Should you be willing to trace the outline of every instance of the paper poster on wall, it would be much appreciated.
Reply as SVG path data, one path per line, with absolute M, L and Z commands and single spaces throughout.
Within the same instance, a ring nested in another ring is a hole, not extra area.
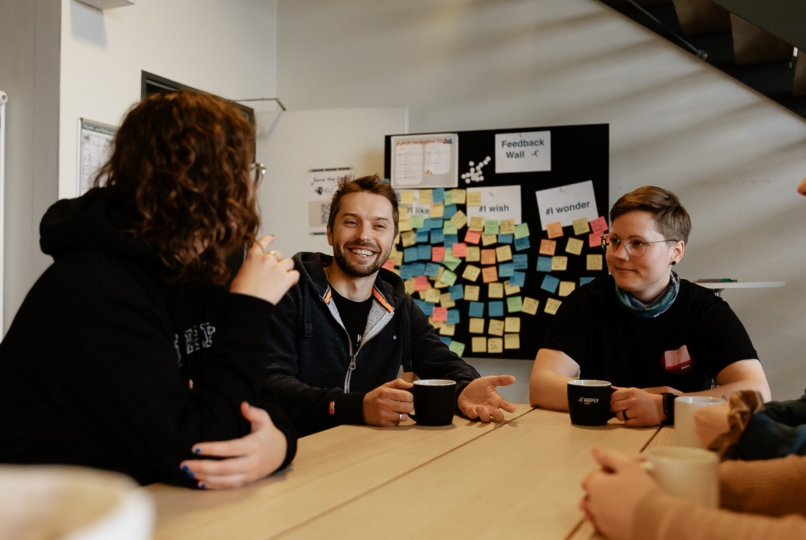
M 536 132 L 508 133 L 495 134 L 495 174 L 508 173 L 533 172 L 551 171 L 551 131 L 538 131 Z
M 542 230 L 546 230 L 548 224 L 560 223 L 563 227 L 573 225 L 573 221 L 584 217 L 588 221 L 593 221 L 599 218 L 592 181 L 585 181 L 579 183 L 543 190 L 536 192 L 537 201 L 540 217 Z
M 330 210 L 330 204 L 338 183 L 341 178 L 352 176 L 352 169 L 348 168 L 322 169 L 313 169 L 308 172 L 309 188 L 308 192 L 309 208 L 309 234 L 325 234 Z
M 79 123 L 79 162 L 77 196 L 83 195 L 89 190 L 97 172 L 106 162 L 110 156 L 111 145 L 118 127 L 80 118 Z
M 392 137 L 391 176 L 391 185 L 397 189 L 439 187 L 458 187 L 458 137 L 456 133 L 429 135 L 397 136 Z
M 467 210 L 468 218 L 481 217 L 487 220 L 513 220 L 517 223 L 521 223 L 521 186 L 492 186 L 484 188 L 467 188 L 468 200 L 481 201 L 475 206 L 468 205 Z

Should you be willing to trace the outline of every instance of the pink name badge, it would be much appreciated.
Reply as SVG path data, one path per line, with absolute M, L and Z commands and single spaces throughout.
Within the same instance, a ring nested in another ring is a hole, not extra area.
M 692 360 L 690 356 L 686 345 L 684 345 L 677 350 L 671 351 L 666 351 L 663 356 L 663 363 L 664 369 L 668 372 L 675 372 L 679 373 L 688 370 L 692 365 Z

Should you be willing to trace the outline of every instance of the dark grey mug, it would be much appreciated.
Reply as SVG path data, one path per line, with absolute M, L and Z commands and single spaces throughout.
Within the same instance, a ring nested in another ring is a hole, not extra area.
M 567 391 L 569 411 L 572 424 L 587 426 L 596 426 L 605 425 L 611 417 L 610 406 L 610 397 L 614 390 L 611 383 L 607 381 L 587 379 L 573 379 L 568 382 Z
M 413 380 L 414 385 L 411 391 L 414 397 L 414 413 L 408 415 L 419 424 L 427 426 L 441 426 L 451 424 L 453 420 L 456 396 L 456 382 L 452 380 L 435 379 Z

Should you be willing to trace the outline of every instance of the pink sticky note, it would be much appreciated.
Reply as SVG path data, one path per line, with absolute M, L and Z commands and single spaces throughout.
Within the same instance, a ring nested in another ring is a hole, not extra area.
M 434 322 L 447 322 L 447 308 L 441 307 L 434 307 L 432 316 Z
M 464 243 L 457 243 L 452 245 L 452 253 L 453 257 L 460 258 L 467 256 L 467 245 Z
M 465 236 L 465 242 L 471 244 L 479 244 L 481 236 L 481 231 L 474 231 L 468 230 Z
M 592 234 L 589 234 L 589 247 L 593 248 L 597 247 L 601 247 L 601 234 L 594 233 L 590 233 Z
M 427 276 L 418 276 L 413 278 L 414 280 L 414 290 L 416 291 L 429 290 L 429 284 Z
M 381 266 L 384 268 L 388 270 L 393 270 L 395 269 L 395 265 L 393 261 L 391 259 L 387 259 L 387 261 Z
M 604 216 L 601 216 L 596 219 L 590 222 L 591 228 L 594 234 L 600 237 L 602 234 L 608 230 L 608 226 Z
M 445 254 L 445 247 L 439 246 L 432 246 L 432 255 L 431 260 L 434 262 L 440 262 L 444 260 Z

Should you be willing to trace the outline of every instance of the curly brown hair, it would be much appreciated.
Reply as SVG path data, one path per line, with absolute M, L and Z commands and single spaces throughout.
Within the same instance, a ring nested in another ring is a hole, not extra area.
M 102 168 L 95 180 L 95 189 L 103 190 L 113 210 L 113 219 L 124 232 L 150 245 L 167 269 L 169 282 L 177 282 L 198 279 L 223 285 L 230 275 L 226 257 L 247 244 L 253 243 L 259 223 L 252 178 L 249 169 L 254 159 L 255 138 L 253 128 L 237 108 L 221 99 L 201 92 L 176 91 L 157 94 L 145 99 L 131 109 L 115 136 L 111 158 Z

